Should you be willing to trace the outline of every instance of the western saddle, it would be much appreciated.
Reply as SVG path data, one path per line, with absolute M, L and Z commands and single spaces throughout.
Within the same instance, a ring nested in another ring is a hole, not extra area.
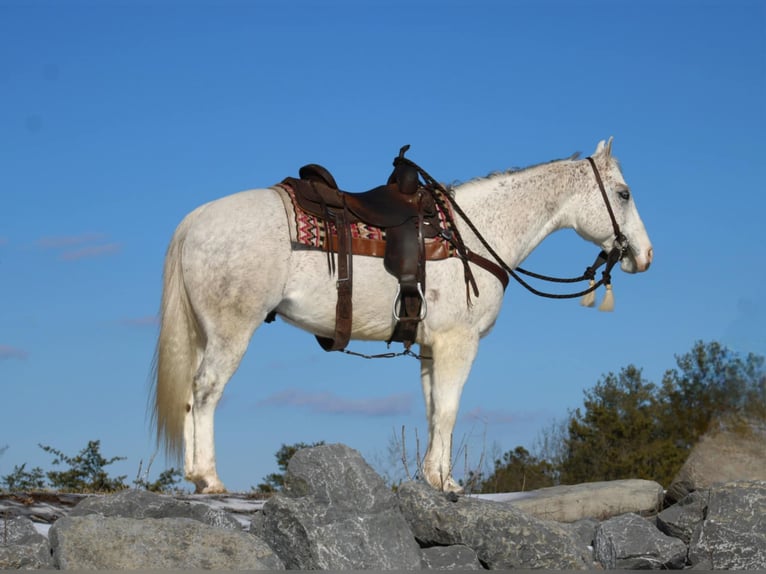
M 335 334 L 332 338 L 315 336 L 322 348 L 328 351 L 345 349 L 350 339 L 352 320 L 353 251 L 351 225 L 359 222 L 384 230 L 386 239 L 383 260 L 385 269 L 398 280 L 398 289 L 393 300 L 392 313 L 396 323 L 389 342 L 401 341 L 408 351 L 415 340 L 419 323 L 427 315 L 427 304 L 425 298 L 426 260 L 430 258 L 445 258 L 448 250 L 426 249 L 426 240 L 439 236 L 449 242 L 464 262 L 466 285 L 470 282 L 477 296 L 478 292 L 467 262 L 475 260 L 465 247 L 455 227 L 445 190 L 413 162 L 403 156 L 410 146 L 405 145 L 394 160 L 394 169 L 386 183 L 365 192 L 353 193 L 340 190 L 334 178 L 328 170 L 317 164 L 304 165 L 299 171 L 299 178 L 287 177 L 282 183 L 292 188 L 296 206 L 317 218 L 325 229 L 325 244 L 332 272 L 336 272 L 333 254 L 337 254 L 337 298 Z M 428 180 L 426 184 L 420 183 L 421 174 Z M 501 271 L 505 281 L 508 277 Z

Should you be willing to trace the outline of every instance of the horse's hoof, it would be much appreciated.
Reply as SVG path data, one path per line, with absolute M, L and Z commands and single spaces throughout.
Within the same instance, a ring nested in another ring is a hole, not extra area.
M 202 494 L 224 494 L 228 492 L 226 488 L 221 484 L 217 486 L 206 487 L 202 490 Z
M 195 494 L 219 494 L 228 493 L 223 483 L 218 480 L 208 482 L 207 480 L 198 478 L 195 479 L 187 477 L 187 480 L 192 481 L 195 485 Z

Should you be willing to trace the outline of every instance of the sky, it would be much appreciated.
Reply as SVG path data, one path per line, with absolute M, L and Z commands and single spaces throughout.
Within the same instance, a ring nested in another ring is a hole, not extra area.
M 392 158 L 403 144 L 412 144 L 408 156 L 442 182 L 464 181 L 496 171 L 594 151 L 599 140 L 614 136 L 614 149 L 654 246 L 655 260 L 647 274 L 614 274 L 615 313 L 601 313 L 569 301 L 539 299 L 512 282 L 495 329 L 484 339 L 463 394 L 454 441 L 461 446 L 456 475 L 519 445 L 532 448 L 541 432 L 583 404 L 583 391 L 633 363 L 655 384 L 696 341 L 719 341 L 738 352 L 766 355 L 764 241 L 766 129 L 766 4 L 759 0 L 559 1 L 555 0 L 325 1 L 83 1 L 0 0 L 0 449 L 0 477 L 22 464 L 52 468 L 39 443 L 75 455 L 91 440 L 100 440 L 103 455 L 128 458 L 108 468 L 132 481 L 156 452 L 146 413 L 165 250 L 177 223 L 198 205 L 241 190 L 273 185 L 311 161 L 328 166 L 345 189 L 368 189 L 388 176 Z M 283 443 L 339 441 L 356 449 L 382 473 L 402 474 L 387 452 L 404 427 L 408 455 L 425 449 L 427 430 L 417 362 L 410 358 L 373 361 L 322 351 L 311 335 L 278 321 L 258 330 L 217 411 L 216 427 L 219 473 L 230 490 L 247 491 L 277 469 L 274 455 Z M 566 230 L 549 237 L 525 262 L 524 267 L 552 275 L 577 276 L 595 257 L 595 248 Z M 385 343 L 351 343 L 354 351 L 385 352 Z M 154 460 L 151 477 L 166 467 L 162 454 Z

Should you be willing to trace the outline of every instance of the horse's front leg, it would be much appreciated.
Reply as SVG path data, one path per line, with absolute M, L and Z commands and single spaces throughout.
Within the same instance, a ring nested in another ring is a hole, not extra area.
M 421 359 L 421 376 L 429 428 L 429 437 L 428 446 L 423 465 L 423 471 L 426 481 L 433 487 L 443 491 L 460 492 L 463 488 L 452 478 L 451 452 L 453 441 L 453 433 L 462 391 L 478 349 L 478 334 L 460 330 L 437 334 L 432 345 L 421 347 L 421 354 L 428 353 L 432 359 Z

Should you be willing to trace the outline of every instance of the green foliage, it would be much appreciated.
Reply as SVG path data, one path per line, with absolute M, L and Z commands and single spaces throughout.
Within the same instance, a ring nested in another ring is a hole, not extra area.
M 117 461 L 125 460 L 125 457 L 114 457 L 106 460 L 100 453 L 100 441 L 89 441 L 87 446 L 75 456 L 68 456 L 59 450 L 49 446 L 39 445 L 45 452 L 54 455 L 53 465 L 66 464 L 70 466 L 67 470 L 59 471 L 48 471 L 47 476 L 50 484 L 54 489 L 71 492 L 112 492 L 128 488 L 124 481 L 127 476 L 121 476 L 111 479 L 103 468 Z
M 494 471 L 485 479 L 479 478 L 473 492 L 489 493 L 494 492 L 516 492 L 536 489 L 555 485 L 555 469 L 551 463 L 533 456 L 523 447 L 517 446 L 513 451 L 509 451 L 494 461 Z
M 293 455 L 299 450 L 324 445 L 325 441 L 319 441 L 311 444 L 301 442 L 290 445 L 283 444 L 275 455 L 280 472 L 276 473 L 271 473 L 264 478 L 264 482 L 259 484 L 254 490 L 259 493 L 269 494 L 283 490 L 284 484 L 284 478 L 288 464 Z
M 747 420 L 766 421 L 766 376 L 764 372 L 764 358 L 752 353 L 742 357 L 716 342 L 705 344 L 697 342 L 689 353 L 676 357 L 678 368 L 667 371 L 664 375 L 660 397 L 664 410 L 664 418 L 668 431 L 684 451 L 692 447 L 700 436 L 713 426 L 723 424 L 736 425 Z
M 753 354 L 743 357 L 718 344 L 697 342 L 689 353 L 676 357 L 678 368 L 666 371 L 661 388 L 643 379 L 640 370 L 631 365 L 616 375 L 608 374 L 592 389 L 585 392 L 584 410 L 578 409 L 571 415 L 566 440 L 566 455 L 561 466 L 561 481 L 567 483 L 628 478 L 647 478 L 668 485 L 680 469 L 693 446 L 704 433 L 721 424 L 745 427 L 748 421 L 766 421 L 764 358 Z
M 162 493 L 170 493 L 178 490 L 178 485 L 181 481 L 183 477 L 183 473 L 175 468 L 171 468 L 161 472 L 157 480 L 150 482 L 146 479 L 138 478 L 132 482 L 138 488 L 144 489 L 151 492 Z
M 642 378 L 641 370 L 632 365 L 623 369 L 618 375 L 608 374 L 592 389 L 585 392 L 584 410 L 577 409 L 571 416 L 566 441 L 566 456 L 561 467 L 561 480 L 565 483 L 607 480 L 631 477 L 667 481 L 675 468 L 683 462 L 662 424 L 656 385 Z
M 43 471 L 40 467 L 36 467 L 29 471 L 26 470 L 26 462 L 20 466 L 15 465 L 12 473 L 7 475 L 2 478 L 3 489 L 9 491 L 33 491 L 45 488 L 45 479 Z
M 610 373 L 602 377 L 593 388 L 585 391 L 583 407 L 570 413 L 568 419 L 545 430 L 533 456 L 520 446 L 496 460 L 493 473 L 485 479 L 479 477 L 480 491 L 517 491 L 562 483 L 567 484 L 629 478 L 646 478 L 668 486 L 687 458 L 691 449 L 705 432 L 723 426 L 729 429 L 749 429 L 752 422 L 766 423 L 766 374 L 763 357 L 754 354 L 740 355 L 715 342 L 710 343 L 696 342 L 690 352 L 676 357 L 677 368 L 666 371 L 660 387 L 645 379 L 640 368 L 630 364 L 616 374 Z
M 66 470 L 44 472 L 39 466 L 28 471 L 25 464 L 15 467 L 11 473 L 0 478 L 1 490 L 12 492 L 41 490 L 47 488 L 66 492 L 89 493 L 107 493 L 129 488 L 125 483 L 126 476 L 110 477 L 104 468 L 118 461 L 125 460 L 125 457 L 104 458 L 100 451 L 100 441 L 89 441 L 86 447 L 75 456 L 68 456 L 59 450 L 49 446 L 39 445 L 45 452 L 54 455 L 53 466 L 64 465 L 68 466 Z M 172 468 L 162 472 L 154 482 L 150 482 L 145 478 L 137 478 L 133 483 L 136 487 L 155 492 L 172 492 L 181 479 L 181 472 Z M 0 448 L 0 456 L 8 448 Z

